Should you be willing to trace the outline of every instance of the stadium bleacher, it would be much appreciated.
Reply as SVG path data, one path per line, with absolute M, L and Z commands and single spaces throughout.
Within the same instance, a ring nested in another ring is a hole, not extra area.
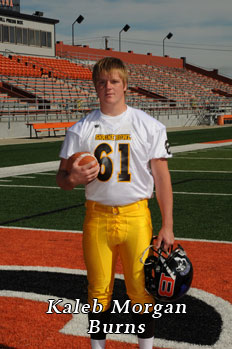
M 23 56 L 15 54 L 15 55 L 10 54 L 8 57 L 0 55 L 0 67 L 2 75 L 13 76 L 21 76 L 40 77 L 44 75 L 51 75 L 58 78 L 62 78 L 64 77 L 76 79 L 80 78 L 83 79 L 91 79 L 91 71 L 87 68 L 83 67 L 82 65 L 78 65 L 67 60 L 62 59 L 39 57 L 33 57 Z
M 29 122 L 34 121 L 39 122 L 54 118 L 59 121 L 79 118 L 98 106 L 97 96 L 91 80 L 93 67 L 95 60 L 87 59 L 79 55 L 78 60 L 65 52 L 65 56 L 48 57 L 21 55 L 12 52 L 8 54 L 0 54 L 0 72 L 1 76 L 0 83 L 0 116 L 2 122 L 7 118 L 8 122 L 21 120 Z M 145 110 L 158 119 L 166 117 L 162 122 L 173 126 L 190 125 L 204 123 L 215 124 L 220 114 L 232 114 L 232 82 L 224 82 L 184 67 L 175 67 L 156 64 L 137 64 L 126 62 L 130 76 L 127 94 L 127 104 Z M 108 51 L 102 50 L 102 55 L 109 55 Z M 229 123 L 231 119 L 224 119 Z M 172 118 L 168 118 L 171 113 Z
M 82 64 L 77 64 L 64 59 L 55 58 L 30 57 L 17 55 L 6 57 L 0 54 L 0 71 L 3 80 L 10 76 L 14 80 L 13 84 L 16 84 L 22 88 L 26 85 L 26 90 L 31 89 L 32 91 L 39 90 L 44 94 L 53 92 L 51 99 L 55 100 L 55 91 L 60 89 L 60 93 L 57 97 L 61 99 L 66 99 L 73 98 L 74 92 L 78 92 L 78 96 L 85 95 L 96 98 L 96 94 L 91 84 L 87 82 L 91 80 L 91 75 L 92 64 L 86 66 L 85 60 Z M 174 100 L 180 103 L 185 103 L 207 101 L 221 102 L 225 103 L 231 100 L 231 96 L 226 97 L 226 94 L 232 94 L 232 86 L 227 84 L 191 71 L 187 69 L 175 68 L 155 65 L 149 66 L 144 65 L 128 64 L 130 75 L 130 86 L 142 88 L 148 92 L 151 92 L 165 98 Z M 141 92 L 128 94 L 130 96 L 142 96 Z M 146 101 L 155 101 L 149 96 Z M 224 91 L 224 95 L 217 91 Z M 77 91 L 74 87 L 79 87 Z M 45 79 L 37 79 L 42 77 Z

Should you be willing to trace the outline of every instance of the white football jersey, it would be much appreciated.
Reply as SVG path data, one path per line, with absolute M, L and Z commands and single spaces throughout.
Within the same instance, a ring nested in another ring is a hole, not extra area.
M 100 164 L 100 171 L 98 177 L 86 186 L 85 191 L 87 200 L 93 200 L 105 205 L 116 206 L 126 205 L 144 199 L 153 197 L 154 183 L 149 164 L 149 160 L 157 158 L 168 158 L 172 156 L 169 150 L 165 126 L 144 112 L 127 106 L 127 111 L 120 115 L 112 117 L 102 114 L 100 110 L 95 110 L 68 129 L 59 157 L 67 159 L 75 152 L 86 151 L 93 153 L 97 158 Z

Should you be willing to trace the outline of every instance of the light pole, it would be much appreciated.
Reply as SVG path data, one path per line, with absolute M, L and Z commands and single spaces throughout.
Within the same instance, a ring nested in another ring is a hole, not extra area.
M 121 53 L 121 33 L 122 31 L 127 32 L 130 28 L 130 27 L 127 23 L 119 33 L 119 50 Z
M 109 36 L 105 36 L 103 37 L 105 40 L 105 50 L 108 50 L 108 40 Z
M 79 17 L 73 22 L 72 27 L 72 46 L 74 46 L 74 25 L 76 22 L 80 24 L 84 19 L 85 18 L 81 15 L 79 15 Z
M 166 38 L 169 39 L 173 36 L 173 35 L 170 31 L 168 35 L 167 33 L 167 35 L 163 40 L 163 56 L 165 56 L 164 46 L 164 42 Z

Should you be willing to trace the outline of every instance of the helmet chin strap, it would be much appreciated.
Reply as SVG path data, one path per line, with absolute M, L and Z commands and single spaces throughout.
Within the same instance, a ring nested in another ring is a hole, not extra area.
M 151 262 L 147 262 L 147 263 L 143 261 L 145 255 L 147 251 L 148 250 L 153 247 L 153 245 L 149 245 L 143 252 L 141 258 L 140 257 L 140 262 L 144 265 L 148 265 L 153 263 Z
M 172 254 L 173 246 L 171 246 L 171 251 L 165 251 L 163 248 L 164 244 L 163 240 L 161 243 L 161 247 L 157 250 L 154 248 L 154 244 L 153 241 L 157 239 L 157 236 L 152 236 L 152 238 L 149 246 L 144 250 L 142 255 L 140 259 L 140 262 L 144 265 L 148 265 L 153 263 L 151 262 L 147 262 L 147 263 L 143 261 L 144 259 L 145 253 L 146 255 L 147 250 L 152 249 L 153 253 L 154 251 L 158 256 L 159 259 L 161 255 L 163 254 L 161 253 L 165 253 L 166 255 L 170 255 L 171 252 Z

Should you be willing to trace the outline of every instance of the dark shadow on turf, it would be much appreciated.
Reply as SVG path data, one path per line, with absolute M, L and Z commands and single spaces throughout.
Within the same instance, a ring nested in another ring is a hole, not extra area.
M 54 210 L 43 212 L 36 214 L 28 216 L 25 216 L 15 219 L 2 222 L 0 222 L 0 226 L 4 226 L 5 225 L 10 224 L 21 221 L 43 216 L 52 214 L 68 210 L 79 207 L 84 206 L 84 203 L 80 203 L 80 204 L 70 206 Z

